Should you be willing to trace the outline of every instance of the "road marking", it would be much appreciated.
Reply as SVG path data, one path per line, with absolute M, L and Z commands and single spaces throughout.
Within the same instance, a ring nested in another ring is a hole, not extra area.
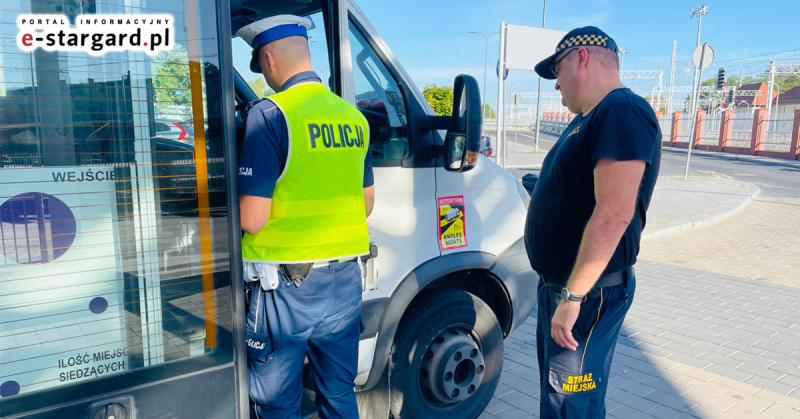
M 699 170 L 696 172 L 700 173 L 704 173 L 713 176 L 721 177 L 722 178 L 732 180 L 736 180 L 732 177 L 712 170 Z

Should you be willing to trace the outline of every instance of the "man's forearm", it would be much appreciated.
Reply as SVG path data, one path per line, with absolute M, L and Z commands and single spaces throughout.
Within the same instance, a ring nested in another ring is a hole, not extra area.
M 607 266 L 617 247 L 622 236 L 630 223 L 630 218 L 624 218 L 607 213 L 601 209 L 597 208 L 590 219 L 585 229 L 574 268 L 568 281 L 567 286 L 572 293 L 579 295 L 585 295 L 590 291 Z

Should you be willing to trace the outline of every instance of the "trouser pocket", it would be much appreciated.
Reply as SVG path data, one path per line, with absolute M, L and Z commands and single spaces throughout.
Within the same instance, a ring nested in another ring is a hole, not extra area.
M 259 286 L 254 296 L 256 299 L 255 306 L 248 315 L 253 317 L 248 319 L 246 330 L 246 342 L 248 359 L 252 362 L 260 363 L 264 363 L 271 359 L 274 354 L 280 349 L 282 339 L 280 325 L 276 307 L 274 305 L 274 291 L 264 292 Z

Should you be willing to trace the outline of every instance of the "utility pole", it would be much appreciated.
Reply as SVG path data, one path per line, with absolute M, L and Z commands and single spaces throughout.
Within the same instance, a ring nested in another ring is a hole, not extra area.
M 542 79 L 543 78 L 539 77 L 538 89 L 536 111 L 536 123 L 534 136 L 535 138 L 535 152 L 539 152 L 539 137 L 541 109 L 542 83 Z M 544 0 L 542 26 L 543 30 L 545 28 L 546 18 L 546 10 L 547 0 Z
M 674 79 L 676 56 L 676 49 L 677 41 L 673 41 L 672 55 L 671 66 L 669 87 L 667 109 L 667 114 L 671 115 L 672 113 L 673 94 L 674 86 Z
M 770 77 L 769 78 L 768 88 L 766 110 L 767 108 L 767 115 L 770 115 L 772 107 L 773 94 L 774 90 L 776 68 L 775 64 L 776 64 L 774 60 L 770 59 L 769 68 Z
M 620 71 L 624 71 L 624 55 L 627 54 L 629 48 L 623 48 L 619 47 L 618 50 L 620 61 Z
M 499 31 L 494 32 L 487 35 L 480 32 L 472 31 L 468 31 L 468 33 L 477 34 L 484 36 L 485 40 L 485 54 L 484 77 L 483 87 L 482 104 L 482 112 L 484 116 L 485 120 L 487 116 L 486 105 L 486 89 L 487 77 L 488 55 L 488 38 L 495 34 L 499 34 Z
M 505 149 L 504 137 L 501 137 L 503 128 L 501 121 L 504 121 L 504 103 L 505 101 L 504 92 L 505 59 L 506 60 L 505 54 L 506 30 L 507 26 L 505 23 L 501 23 L 499 57 L 498 88 L 497 122 L 496 133 L 498 148 L 502 145 L 502 150 L 498 151 L 498 162 L 502 159 L 502 163 L 501 167 L 505 168 L 505 159 L 502 158 Z
M 702 78 L 702 66 L 704 58 L 705 49 L 703 47 L 700 61 L 696 67 L 695 72 L 695 77 L 693 91 L 694 97 L 691 109 L 692 115 L 691 122 L 692 120 L 691 135 L 688 140 L 687 155 L 684 177 L 685 181 L 688 177 L 689 165 L 694 136 L 696 127 L 697 105 L 699 98 L 699 92 L 701 84 L 700 76 Z M 697 47 L 700 47 L 700 40 L 702 16 L 708 13 L 707 6 L 701 4 L 701 7 L 694 7 L 691 9 L 691 17 L 698 17 L 697 43 Z
M 738 88 L 742 88 L 741 87 L 743 83 L 743 68 L 740 64 L 739 80 L 738 81 Z

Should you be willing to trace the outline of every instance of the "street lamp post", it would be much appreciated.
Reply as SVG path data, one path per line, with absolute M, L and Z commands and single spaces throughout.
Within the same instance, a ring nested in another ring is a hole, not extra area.
M 627 54 L 628 50 L 628 48 L 618 48 L 618 49 L 620 56 L 620 71 L 623 71 L 624 69 L 624 55 Z
M 480 32 L 472 31 L 468 31 L 468 33 L 477 34 L 484 36 L 485 40 L 485 54 L 484 77 L 483 87 L 482 104 L 482 111 L 485 120 L 487 114 L 485 106 L 486 100 L 486 81 L 487 77 L 488 55 L 488 40 L 490 36 L 495 34 L 499 34 L 499 31 L 493 32 L 487 35 Z
M 541 112 L 542 83 L 542 78 L 539 76 L 538 81 L 537 97 L 536 112 L 536 120 L 534 136 L 534 143 L 535 149 L 534 151 L 538 153 L 539 151 L 540 122 L 542 113 Z M 545 29 L 546 19 L 546 12 L 547 0 L 544 0 L 543 5 L 543 11 L 542 28 Z
M 693 92 L 693 100 L 691 110 L 692 114 L 691 116 L 692 126 L 690 131 L 691 133 L 688 143 L 687 150 L 687 156 L 684 175 L 684 180 L 688 179 L 689 165 L 690 159 L 696 125 L 697 104 L 699 97 L 699 91 L 701 84 L 700 78 L 702 75 L 702 62 L 704 57 L 701 53 L 701 62 L 696 67 L 694 75 Z M 700 47 L 700 39 L 702 16 L 708 13 L 708 7 L 702 4 L 701 7 L 695 7 L 691 8 L 691 18 L 698 17 L 697 43 L 697 47 Z M 701 51 L 705 52 L 705 48 Z

